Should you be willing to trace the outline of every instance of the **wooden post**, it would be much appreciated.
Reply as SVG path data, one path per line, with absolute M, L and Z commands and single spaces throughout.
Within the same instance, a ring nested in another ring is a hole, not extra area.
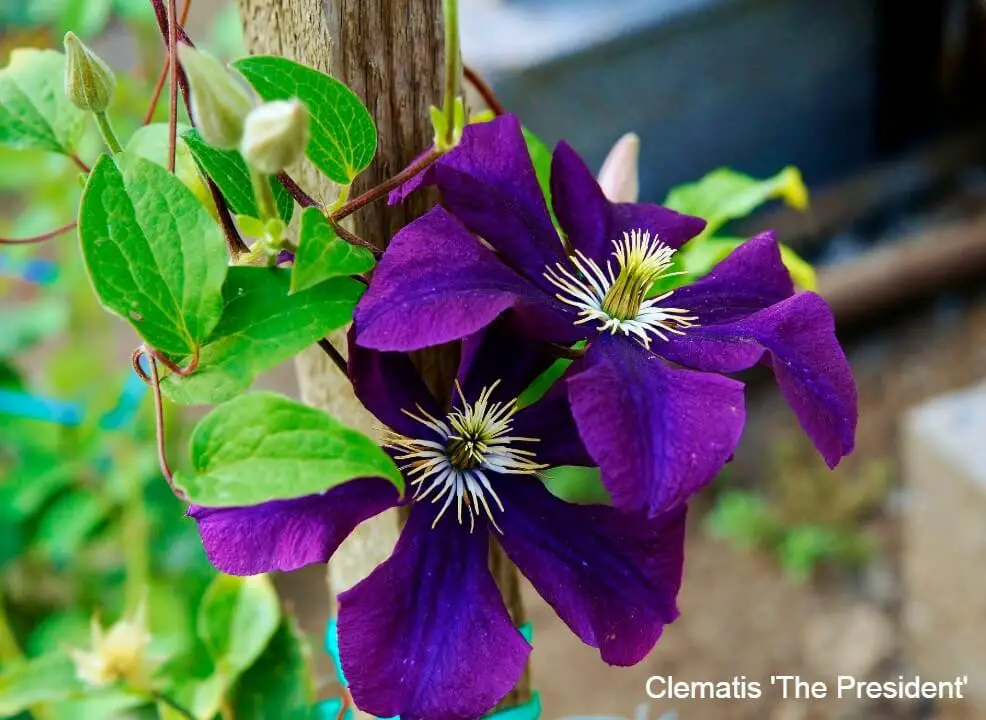
M 252 52 L 284 55 L 341 79 L 363 99 L 380 130 L 378 152 L 373 165 L 357 180 L 356 193 L 396 174 L 434 141 L 428 110 L 431 104 L 441 105 L 443 85 L 443 57 L 442 0 L 239 0 L 248 46 Z M 380 429 L 355 399 L 346 378 L 314 347 L 297 358 L 298 377 L 303 401 L 331 413 L 354 427 Z M 390 554 L 400 523 L 393 513 L 361 526 L 330 562 L 330 582 L 336 593 L 355 584 Z M 422 193 L 403 206 L 388 208 L 382 201 L 352 216 L 352 231 L 383 248 L 395 231 L 432 205 L 434 198 Z M 441 397 L 450 397 L 452 375 L 457 358 L 453 349 L 441 348 L 420 352 L 416 360 L 428 385 Z M 497 547 L 490 564 L 516 623 L 524 622 L 518 572 Z M 299 173 L 302 185 L 317 197 L 331 197 L 332 185 L 309 168 Z M 503 703 L 504 707 L 526 701 L 530 695 L 528 672 Z M 340 335 L 334 339 L 338 348 L 345 347 Z

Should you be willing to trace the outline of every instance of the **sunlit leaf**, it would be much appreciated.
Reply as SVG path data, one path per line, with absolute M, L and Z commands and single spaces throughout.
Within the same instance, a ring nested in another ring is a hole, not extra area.
M 355 93 L 336 79 L 283 57 L 255 56 L 238 60 L 232 64 L 266 101 L 298 98 L 308 106 L 311 118 L 311 131 L 306 153 L 314 165 L 330 179 L 342 185 L 347 185 L 372 162 L 377 147 L 377 131 L 371 115 Z
M 128 321 L 149 344 L 164 353 L 178 355 L 193 353 L 210 334 L 222 314 L 222 286 L 228 268 L 222 231 L 183 183 L 154 162 L 124 154 L 115 157 L 103 156 L 91 173 L 83 196 L 79 231 L 85 262 L 95 291 L 106 308 Z
M 39 149 L 71 155 L 84 129 L 85 115 L 67 99 L 64 88 L 65 56 L 57 51 L 21 48 L 13 51 L 8 65 L 0 71 L 0 144 L 19 149 Z
M 319 209 L 310 206 L 303 213 L 298 248 L 292 269 L 291 280 L 291 289 L 292 293 L 307 289 L 331 278 L 360 274 L 369 271 L 375 264 L 374 255 L 366 248 L 356 246 L 341 238 Z
M 347 427 L 323 412 L 274 393 L 263 392 L 240 396 L 216 408 L 198 423 L 192 436 L 191 451 L 194 473 L 180 472 L 176 479 L 194 503 L 208 507 L 253 505 L 276 499 L 289 499 L 319 493 L 355 478 L 380 477 L 388 479 L 403 493 L 404 480 L 390 456 L 369 438 Z

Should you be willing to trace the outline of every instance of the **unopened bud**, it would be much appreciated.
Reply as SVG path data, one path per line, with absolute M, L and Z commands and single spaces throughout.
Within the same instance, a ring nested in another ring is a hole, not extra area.
M 206 142 L 219 149 L 234 149 L 238 146 L 243 133 L 243 121 L 253 106 L 253 102 L 246 91 L 217 59 L 188 45 L 178 44 L 178 55 L 189 82 L 191 98 L 191 118 Z
M 309 132 L 309 113 L 307 107 L 298 99 L 284 101 L 275 101 L 263 104 L 252 111 L 246 118 L 241 146 L 241 152 L 249 165 L 264 174 L 276 174 L 302 157 L 307 144 Z
M 106 630 L 101 627 L 97 618 L 92 618 L 92 646 L 90 650 L 71 649 L 70 654 L 76 667 L 76 675 L 84 682 L 95 687 L 105 687 L 122 680 L 138 685 L 143 683 L 150 671 L 150 663 L 146 653 L 147 647 L 152 638 L 147 629 L 145 606 L 142 602 L 132 618 L 123 618 Z
M 640 139 L 635 133 L 627 133 L 618 140 L 607 156 L 599 173 L 598 182 L 604 194 L 611 202 L 631 203 L 638 201 L 639 191 L 639 172 L 638 168 L 640 147 Z
M 116 84 L 115 76 L 107 64 L 89 48 L 71 31 L 64 35 L 64 46 L 67 58 L 65 77 L 65 93 L 69 100 L 80 109 L 97 113 L 105 112 L 113 96 Z

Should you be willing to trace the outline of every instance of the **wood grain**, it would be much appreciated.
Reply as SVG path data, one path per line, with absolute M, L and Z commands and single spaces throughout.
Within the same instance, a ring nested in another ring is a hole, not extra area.
M 252 52 L 283 55 L 337 77 L 353 89 L 369 109 L 379 129 L 378 153 L 372 166 L 356 181 L 355 194 L 396 174 L 433 143 L 433 133 L 429 118 L 429 105 L 441 105 L 444 62 L 441 0 L 239 0 L 247 42 Z M 303 401 L 327 410 L 358 428 L 373 424 L 340 373 L 314 347 L 298 358 L 297 366 Z M 394 515 L 389 513 L 363 525 L 337 553 L 329 567 L 334 591 L 349 587 L 371 571 L 391 551 L 399 523 Z M 351 230 L 379 247 L 385 247 L 393 233 L 434 204 L 434 196 L 422 192 L 403 206 L 387 207 L 381 202 L 362 210 L 351 218 Z M 419 352 L 415 359 L 427 384 L 441 398 L 449 399 L 457 358 L 456 348 L 445 347 Z M 491 558 L 491 568 L 516 623 L 524 623 L 519 574 L 497 546 Z M 312 195 L 330 199 L 334 190 L 309 167 L 291 172 Z M 519 685 L 500 705 L 507 706 L 527 701 L 531 695 L 528 672 Z M 335 338 L 336 347 L 345 347 L 339 336 Z

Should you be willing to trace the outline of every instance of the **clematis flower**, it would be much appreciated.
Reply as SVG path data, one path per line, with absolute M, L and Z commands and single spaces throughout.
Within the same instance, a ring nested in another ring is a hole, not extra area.
M 713 478 L 732 455 L 744 425 L 743 385 L 726 375 L 762 362 L 772 368 L 781 390 L 801 424 L 831 467 L 853 449 L 856 419 L 856 390 L 848 362 L 835 336 L 832 316 L 824 300 L 814 293 L 796 293 L 772 233 L 764 233 L 741 245 L 706 277 L 674 290 L 659 291 L 672 273 L 675 250 L 702 231 L 705 222 L 656 205 L 610 202 L 585 164 L 566 143 L 556 146 L 551 169 L 551 197 L 561 233 L 553 226 L 516 118 L 506 115 L 488 123 L 468 126 L 460 145 L 392 195 L 397 202 L 427 182 L 439 186 L 444 203 L 398 232 L 379 264 L 369 288 L 357 308 L 358 343 L 371 349 L 408 351 L 467 337 L 510 309 L 515 328 L 537 340 L 560 343 L 589 340 L 588 350 L 565 381 L 577 427 L 617 507 L 658 513 L 683 501 Z
M 532 377 L 519 370 L 536 367 L 537 353 L 525 353 L 493 333 L 465 340 L 453 408 L 446 412 L 427 391 L 406 355 L 351 349 L 351 374 L 359 399 L 392 431 L 387 441 L 407 480 L 410 511 L 393 554 L 365 579 L 339 596 L 338 634 L 343 668 L 357 706 L 376 716 L 420 720 L 479 718 L 509 692 L 522 673 L 531 648 L 512 622 L 488 566 L 489 542 L 497 542 L 575 634 L 613 665 L 629 665 L 642 660 L 677 613 L 676 600 L 682 573 L 685 508 L 681 506 L 655 519 L 625 515 L 612 507 L 568 504 L 549 493 L 537 473 L 550 465 L 591 463 L 580 442 L 563 392 L 550 393 L 534 405 L 520 410 L 513 399 Z M 327 561 L 356 524 L 398 503 L 394 486 L 380 478 L 355 479 L 319 495 L 230 509 L 192 508 L 208 557 L 218 569 L 231 574 L 253 574 Z

